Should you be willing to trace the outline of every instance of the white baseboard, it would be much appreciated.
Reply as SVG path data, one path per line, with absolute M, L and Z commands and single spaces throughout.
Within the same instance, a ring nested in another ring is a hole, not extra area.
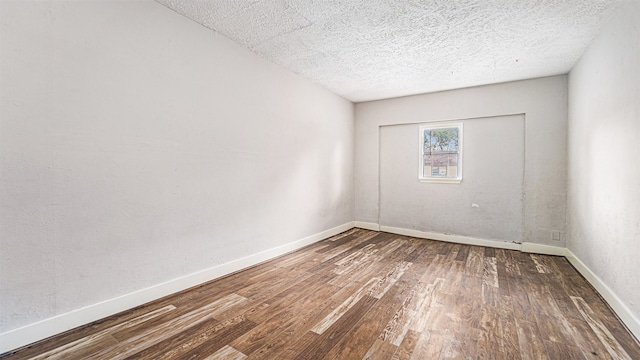
M 522 244 L 522 252 L 539 254 L 561 256 L 566 256 L 566 248 L 557 246 L 546 245 L 542 244 L 530 243 L 526 242 Z
M 369 230 L 376 231 L 380 231 L 380 227 L 379 224 L 375 223 L 365 222 L 359 221 L 355 221 L 355 227 Z
M 50 318 L 0 334 L 0 354 L 10 351 L 60 333 L 146 303 L 263 262 L 348 230 L 354 227 L 415 237 L 464 244 L 518 250 L 525 252 L 565 256 L 570 262 L 591 284 L 604 298 L 636 338 L 640 338 L 640 321 L 607 285 L 567 248 L 531 243 L 516 244 L 492 240 L 384 226 L 373 223 L 355 221 L 315 234 L 293 242 L 182 277 L 125 295 Z
M 344 224 L 290 243 L 194 273 L 102 302 L 59 315 L 0 334 L 0 354 L 7 352 L 63 332 L 101 319 L 166 296 L 266 261 L 348 230 L 354 227 L 354 222 L 349 222 Z
M 599 293 L 607 302 L 616 314 L 636 338 L 636 339 L 640 339 L 640 321 L 613 291 L 590 269 L 568 249 L 566 249 L 565 256 L 569 261 L 585 278 Z
M 386 226 L 380 226 L 380 231 L 413 237 L 429 239 L 462 244 L 471 245 L 517 250 L 521 250 L 521 244 L 505 242 L 497 240 L 484 239 L 471 237 L 439 233 L 408 229 Z

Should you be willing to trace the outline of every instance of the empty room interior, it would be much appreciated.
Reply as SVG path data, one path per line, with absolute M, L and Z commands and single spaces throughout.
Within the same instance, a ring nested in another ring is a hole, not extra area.
M 0 0 L 0 359 L 640 359 L 640 62 L 640 2 L 635 0 L 459 0 L 242 0 Z

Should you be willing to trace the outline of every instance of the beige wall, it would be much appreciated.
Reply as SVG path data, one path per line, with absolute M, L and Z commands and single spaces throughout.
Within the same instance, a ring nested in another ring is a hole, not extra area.
M 467 119 L 459 122 L 463 124 L 462 159 L 462 181 L 458 183 L 444 183 L 422 182 L 418 179 L 421 144 L 418 140 L 420 124 L 411 124 L 384 126 L 380 128 L 380 225 L 389 227 L 477 238 L 502 242 L 520 243 L 523 239 L 524 120 L 523 115 Z

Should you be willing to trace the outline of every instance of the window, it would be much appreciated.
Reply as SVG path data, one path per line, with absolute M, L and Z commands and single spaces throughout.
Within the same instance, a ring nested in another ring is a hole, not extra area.
M 461 123 L 455 124 L 445 124 L 439 123 L 420 126 L 420 158 L 419 177 L 420 181 L 429 182 L 446 182 L 459 183 L 462 179 L 462 153 L 463 127 Z

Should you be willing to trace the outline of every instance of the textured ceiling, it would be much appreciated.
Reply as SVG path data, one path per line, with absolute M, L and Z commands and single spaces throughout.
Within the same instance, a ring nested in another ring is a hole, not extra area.
M 357 102 L 567 73 L 576 62 L 620 1 L 616 0 L 224 0 L 155 0 L 174 11 L 226 36 L 265 58 L 306 78 L 352 101 Z

